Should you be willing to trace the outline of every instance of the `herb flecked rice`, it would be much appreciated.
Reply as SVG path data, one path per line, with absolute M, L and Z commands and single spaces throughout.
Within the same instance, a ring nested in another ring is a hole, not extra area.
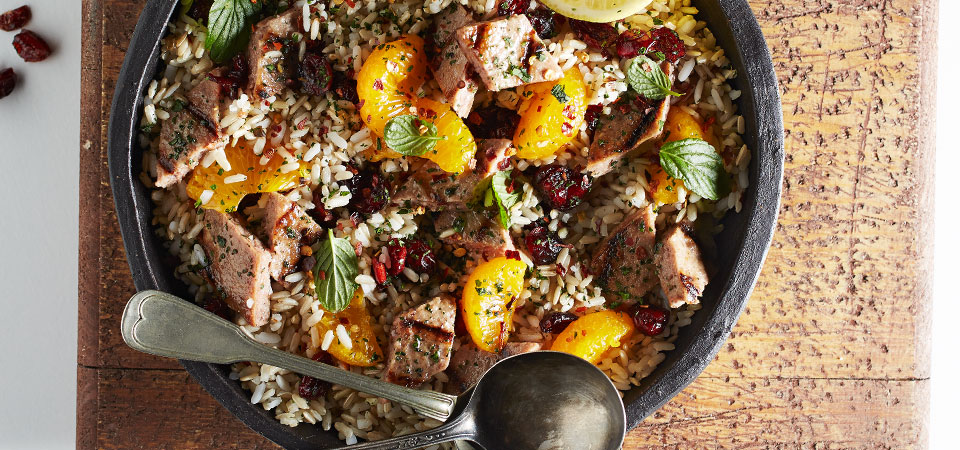
M 390 207 L 354 222 L 345 207 L 352 199 L 343 182 L 353 176 L 347 164 L 363 165 L 362 152 L 375 144 L 376 136 L 362 123 L 354 105 L 328 96 L 310 96 L 288 89 L 261 102 L 242 92 L 223 114 L 218 127 L 233 141 L 252 141 L 254 153 L 270 145 L 301 163 L 281 170 L 308 169 L 305 182 L 283 194 L 306 211 L 322 206 L 338 216 L 335 235 L 361 248 L 356 279 L 384 344 L 395 315 L 444 292 L 455 293 L 458 284 L 430 282 L 429 276 L 405 271 L 398 282 L 379 288 L 372 271 L 373 259 L 391 238 L 404 238 L 417 232 L 420 218 L 408 209 Z M 529 183 L 520 185 L 519 201 L 509 208 L 510 230 L 525 262 L 531 261 L 520 238 L 523 227 L 547 215 L 550 229 L 570 245 L 561 251 L 555 264 L 535 266 L 518 300 L 510 341 L 541 342 L 548 348 L 553 335 L 541 333 L 539 322 L 550 311 L 588 312 L 605 308 L 605 300 L 588 269 L 591 249 L 634 209 L 649 204 L 644 168 L 652 162 L 646 157 L 634 157 L 592 189 L 588 205 L 567 213 L 543 208 Z M 697 118 L 711 116 L 715 122 L 725 169 L 733 179 L 729 193 L 712 202 L 680 187 L 677 202 L 661 206 L 657 212 L 657 230 L 680 221 L 722 217 L 729 209 L 739 213 L 751 154 L 740 137 L 745 123 L 734 104 L 740 94 L 727 83 L 737 74 L 689 0 L 644 0 L 646 12 L 629 17 L 617 26 L 645 30 L 661 24 L 676 31 L 686 47 L 686 54 L 676 65 L 674 88 L 681 85 L 688 95 L 674 98 L 675 105 Z M 165 69 L 145 92 L 140 143 L 145 149 L 142 182 L 152 188 L 153 224 L 172 255 L 181 260 L 175 271 L 201 305 L 215 290 L 198 272 L 206 257 L 197 240 L 202 230 L 197 208 L 214 194 L 206 190 L 197 201 L 187 195 L 185 180 L 167 189 L 154 188 L 160 127 L 191 88 L 216 66 L 204 46 L 207 29 L 183 13 L 171 23 L 161 48 Z M 230 376 L 249 392 L 251 402 L 271 411 L 281 423 L 334 429 L 347 444 L 408 434 L 438 426 L 440 422 L 418 416 L 410 408 L 336 385 L 319 399 L 307 400 L 297 394 L 301 376 L 279 368 L 255 363 L 234 364 Z M 433 16 L 455 0 L 357 0 L 353 7 L 341 0 L 297 1 L 288 7 L 302 9 L 303 42 L 318 41 L 336 71 L 359 71 L 366 57 L 377 45 L 407 34 L 425 34 Z M 350 333 L 341 325 L 322 334 L 314 327 L 324 312 L 314 292 L 312 278 L 306 272 L 294 272 L 272 286 L 269 324 L 255 328 L 239 317 L 236 323 L 262 344 L 311 357 L 336 342 L 350 342 Z M 699 304 L 672 309 L 664 332 L 654 338 L 637 333 L 597 364 L 624 392 L 649 375 L 671 349 L 681 327 L 688 325 Z M 592 50 L 565 27 L 560 34 L 544 42 L 564 70 L 578 66 L 587 84 L 587 104 L 608 105 L 629 88 L 621 61 Z M 519 170 L 552 163 L 569 163 L 585 157 L 591 141 L 585 125 L 563 151 L 535 161 L 512 157 L 510 165 Z M 520 98 L 514 88 L 494 93 L 481 90 L 475 101 L 516 109 Z M 458 0 L 483 18 L 496 16 L 496 0 Z M 385 174 L 407 170 L 409 158 L 385 159 L 380 167 Z M 448 375 L 440 372 L 420 388 L 443 391 Z M 340 364 L 344 369 L 380 378 L 384 365 L 362 368 Z M 428 79 L 421 95 L 443 101 L 436 82 Z M 210 152 L 200 164 L 227 164 L 222 152 Z M 256 131 L 279 122 L 281 131 L 265 135 Z M 245 175 L 233 175 L 226 183 L 244 183 Z M 443 250 L 470 259 L 462 250 L 450 247 Z M 454 351 L 471 337 L 459 336 L 454 344 Z M 324 204 L 313 204 L 317 192 Z M 466 262 L 466 274 L 476 263 Z

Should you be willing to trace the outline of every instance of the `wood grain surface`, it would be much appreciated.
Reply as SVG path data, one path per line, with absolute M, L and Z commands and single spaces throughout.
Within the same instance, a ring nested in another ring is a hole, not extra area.
M 936 0 L 750 0 L 750 4 L 764 31 L 780 82 L 786 133 L 784 195 L 774 242 L 755 291 L 727 344 L 698 380 L 629 434 L 625 448 L 926 448 L 927 442 L 931 287 L 936 36 Z M 124 53 L 142 5 L 134 0 L 84 0 L 81 112 L 80 223 L 80 293 L 78 367 L 78 447 L 130 449 L 276 448 L 273 444 L 245 427 L 212 399 L 175 362 L 138 353 L 126 347 L 119 336 L 119 317 L 125 301 L 135 291 L 124 255 L 109 187 L 106 163 L 106 134 L 111 96 Z

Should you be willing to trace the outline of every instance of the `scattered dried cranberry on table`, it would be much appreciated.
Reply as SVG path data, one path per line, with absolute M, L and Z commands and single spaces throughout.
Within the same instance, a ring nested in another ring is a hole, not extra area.
M 592 181 L 588 175 L 582 174 L 567 167 L 557 164 L 551 164 L 539 168 L 534 175 L 533 180 L 535 188 L 544 196 L 547 204 L 553 208 L 563 211 L 571 209 L 579 205 L 592 186 Z
M 0 98 L 6 97 L 8 95 L 13 91 L 16 85 L 16 75 L 12 68 L 8 68 L 0 71 Z
M 21 28 L 28 23 L 31 18 L 31 11 L 29 7 L 25 5 L 18 8 L 7 11 L 0 15 L 0 28 L 4 31 L 13 31 Z
M 14 37 L 13 45 L 21 58 L 28 62 L 38 62 L 44 60 L 50 55 L 51 51 L 49 46 L 41 37 L 29 30 L 23 30 Z
M 637 304 L 631 315 L 636 326 L 644 335 L 651 336 L 656 336 L 662 333 L 666 325 L 669 315 L 668 311 L 662 308 Z

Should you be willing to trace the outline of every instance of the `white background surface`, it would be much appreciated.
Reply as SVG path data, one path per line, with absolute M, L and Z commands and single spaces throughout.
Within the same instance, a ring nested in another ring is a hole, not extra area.
M 48 449 L 75 447 L 76 350 L 77 334 L 78 172 L 79 130 L 80 0 L 0 0 L 0 13 L 29 2 L 34 17 L 26 27 L 40 35 L 54 48 L 51 57 L 40 63 L 26 63 L 19 58 L 11 44 L 15 33 L 0 31 L 0 69 L 13 67 L 19 78 L 17 87 L 11 96 L 0 99 L 0 293 L 0 308 L 3 324 L 0 328 L 0 360 L 6 368 L 0 372 L 0 448 L 19 449 Z
M 73 448 L 75 440 L 77 289 L 79 103 L 80 0 L 44 0 L 30 2 L 35 16 L 27 27 L 41 34 L 54 48 L 54 55 L 44 62 L 28 64 L 19 59 L 10 43 L 15 33 L 0 32 L 0 68 L 13 66 L 21 78 L 14 95 L 0 100 L 0 228 L 0 307 L 4 323 L 0 330 L 0 387 L 0 448 Z M 931 448 L 954 448 L 957 410 L 960 399 L 955 374 L 960 373 L 960 361 L 957 357 L 956 319 L 960 316 L 960 304 L 953 282 L 958 276 L 957 255 L 960 251 L 960 234 L 954 230 L 960 215 L 954 205 L 957 190 L 953 171 L 960 166 L 960 153 L 950 132 L 960 120 L 960 110 L 941 108 L 938 113 L 938 141 L 936 195 L 936 223 L 934 329 L 931 428 Z M 960 63 L 953 53 L 960 41 L 951 26 L 940 26 L 939 106 L 960 104 L 960 89 L 955 79 Z M 960 16 L 960 2 L 942 1 L 940 18 Z M 24 0 L 0 0 L 0 12 L 19 6 Z

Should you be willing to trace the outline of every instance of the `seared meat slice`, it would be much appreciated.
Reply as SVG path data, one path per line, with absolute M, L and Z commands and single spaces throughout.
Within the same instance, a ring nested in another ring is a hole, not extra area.
M 261 242 L 241 225 L 234 217 L 208 208 L 202 215 L 203 230 L 198 240 L 208 256 L 210 274 L 218 290 L 222 292 L 229 307 L 242 314 L 248 323 L 254 326 L 261 326 L 267 324 L 270 312 L 270 297 L 272 290 L 269 271 L 272 259 L 270 254 L 263 246 Z
M 262 194 L 259 205 L 264 209 L 264 215 L 260 222 L 260 229 L 268 248 L 272 253 L 271 276 L 278 280 L 294 271 L 301 256 L 300 251 L 302 245 L 314 240 L 322 231 L 321 227 L 297 205 L 279 193 L 271 192 Z
M 627 92 L 611 106 L 611 113 L 599 118 L 589 151 L 586 171 L 594 177 L 598 177 L 615 169 L 626 154 L 640 147 L 643 143 L 659 137 L 663 130 L 670 104 L 670 97 L 652 103 L 648 100 L 632 92 Z M 664 61 L 661 66 L 669 80 L 673 80 L 673 65 Z
M 161 128 L 159 148 L 157 158 L 157 179 L 155 183 L 157 187 L 166 188 L 175 184 L 184 178 L 192 169 L 196 167 L 205 154 L 212 149 L 222 149 L 226 142 L 220 138 L 215 126 L 192 112 L 190 108 L 183 108 L 178 111 L 172 112 L 170 118 L 164 122 Z
M 194 113 L 204 119 L 215 128 L 219 128 L 221 113 L 229 106 L 230 100 L 228 96 L 223 95 L 219 83 L 210 77 L 206 77 L 187 92 L 186 97 L 189 102 Z M 209 75 L 220 77 L 226 76 L 227 69 L 223 67 L 219 67 L 210 71 Z
M 444 231 L 453 229 L 454 233 L 441 238 L 442 241 L 455 247 L 463 247 L 468 253 L 488 259 L 504 256 L 506 251 L 515 249 L 509 231 L 503 228 L 500 223 L 490 219 L 479 213 L 472 210 L 459 210 L 449 209 L 441 212 L 434 218 L 435 230 L 442 235 Z
M 299 30 L 298 24 L 302 15 L 302 9 L 291 7 L 288 11 L 262 20 L 256 25 L 247 48 L 247 60 L 250 70 L 246 93 L 254 99 L 265 99 L 283 90 L 287 82 L 295 77 L 295 48 L 291 39 L 291 34 Z
M 511 141 L 504 139 L 483 139 L 477 141 L 478 149 L 471 168 L 458 176 L 444 171 L 434 163 L 424 158 L 411 163 L 411 172 L 399 185 L 391 198 L 394 204 L 412 207 L 421 206 L 428 210 L 438 210 L 446 206 L 461 207 L 473 199 L 477 185 L 504 166 L 512 147 Z
M 675 308 L 685 303 L 698 303 L 701 295 L 708 282 L 708 278 L 698 246 L 680 224 L 671 228 L 662 236 L 654 259 L 657 268 L 661 286 L 668 300 L 670 307 Z
M 488 89 L 492 91 L 498 91 L 530 83 L 556 80 L 562 77 L 562 71 L 556 58 L 550 54 L 525 15 L 518 14 L 460 27 L 456 33 L 456 38 L 462 50 Z
M 453 354 L 450 364 L 449 376 L 450 380 L 445 389 L 449 394 L 458 395 L 466 391 L 475 385 L 486 371 L 502 359 L 519 354 L 537 351 L 541 350 L 541 344 L 532 342 L 507 342 L 500 353 L 492 353 L 481 350 L 471 342 L 459 347 Z
M 653 263 L 656 238 L 655 233 L 655 224 L 656 216 L 651 205 L 647 206 L 629 215 L 601 242 L 592 259 L 591 268 L 597 283 L 602 289 L 607 301 L 638 300 L 656 285 L 657 277 Z
M 408 386 L 416 386 L 426 381 L 435 374 L 445 370 L 449 363 L 454 337 L 454 327 L 456 312 L 456 303 L 450 296 L 441 296 L 404 312 L 394 319 L 391 330 L 386 374 L 387 380 L 393 383 Z
M 472 14 L 458 3 L 453 3 L 435 16 L 435 30 L 432 37 L 434 47 L 431 65 L 435 78 L 453 110 L 461 117 L 466 117 L 471 111 L 475 95 L 478 90 L 478 85 L 474 71 L 454 38 L 454 33 L 458 28 L 474 22 Z

